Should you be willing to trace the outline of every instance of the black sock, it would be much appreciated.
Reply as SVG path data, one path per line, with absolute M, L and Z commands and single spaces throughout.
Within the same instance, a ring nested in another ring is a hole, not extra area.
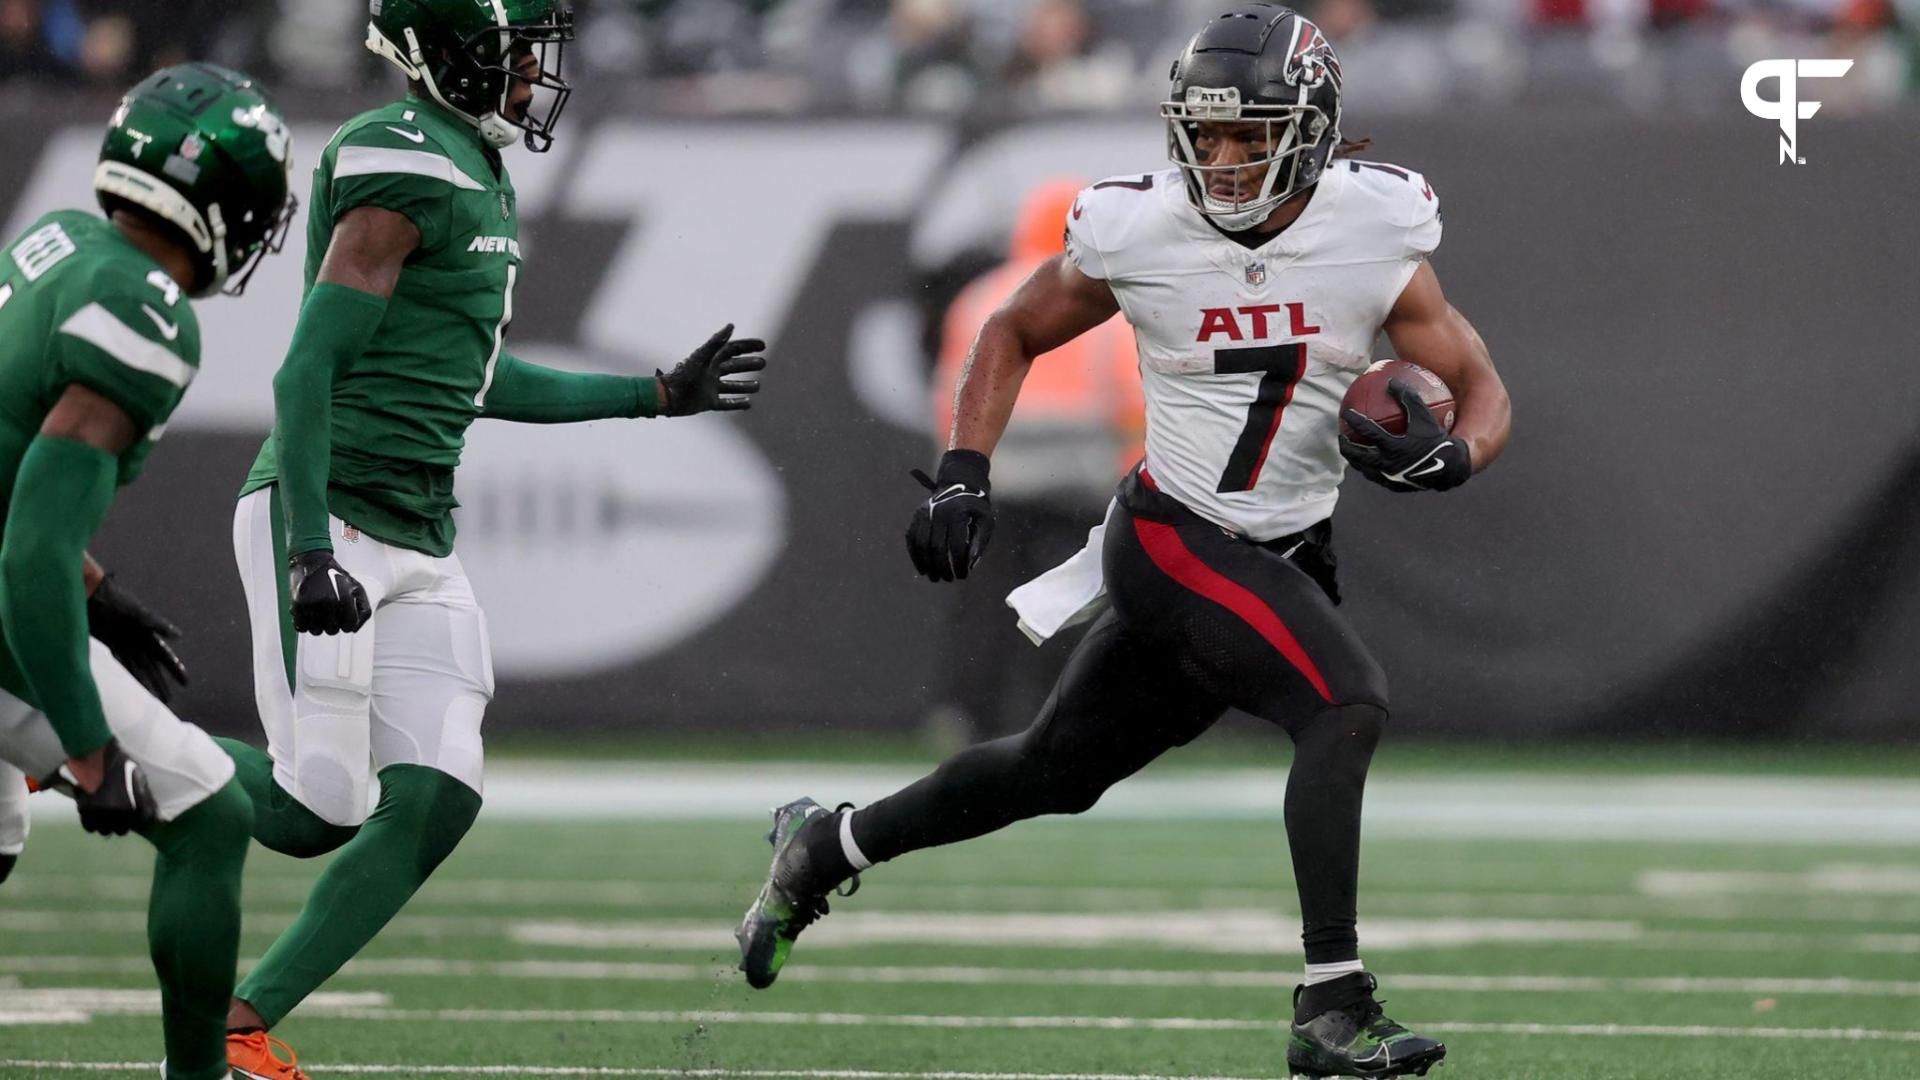
M 848 809 L 840 809 L 828 815 L 818 816 L 804 825 L 796 841 L 806 853 L 806 863 L 813 887 L 822 892 L 830 891 L 852 876 L 856 871 L 846 856 L 840 839 L 841 821 Z
M 1386 718 L 1385 710 L 1372 705 L 1352 705 L 1324 709 L 1295 730 L 1296 751 L 1285 794 L 1285 819 L 1302 913 L 1305 957 L 1308 964 L 1337 963 L 1357 959 L 1356 915 L 1361 809 L 1367 771 Z
M 1369 973 L 1359 972 L 1333 980 L 1301 988 L 1295 1003 L 1295 1023 L 1303 1024 L 1328 1011 L 1360 1004 L 1371 996 L 1375 984 Z

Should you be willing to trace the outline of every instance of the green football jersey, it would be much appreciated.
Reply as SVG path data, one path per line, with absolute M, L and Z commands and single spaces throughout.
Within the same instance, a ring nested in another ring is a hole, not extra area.
M 53 212 L 38 220 L 0 256 L 0 525 L 4 525 L 21 461 L 49 413 L 68 385 L 84 385 L 114 402 L 134 421 L 141 435 L 119 458 L 118 479 L 122 485 L 134 481 L 198 368 L 201 334 L 190 302 L 172 278 L 107 220 L 86 211 Z M 0 635 L 0 685 L 21 693 L 17 670 Z
M 311 290 L 340 216 L 367 205 L 405 214 L 420 231 L 421 245 L 406 263 L 372 344 L 336 378 L 332 392 L 328 503 L 331 513 L 385 542 L 443 557 L 453 549 L 454 474 L 470 423 L 481 414 L 512 314 L 512 295 L 520 270 L 516 198 L 507 170 L 474 130 L 430 102 L 412 97 L 350 120 L 332 139 L 316 168 L 308 227 L 307 286 Z M 276 481 L 277 469 L 271 436 L 249 474 L 242 495 Z

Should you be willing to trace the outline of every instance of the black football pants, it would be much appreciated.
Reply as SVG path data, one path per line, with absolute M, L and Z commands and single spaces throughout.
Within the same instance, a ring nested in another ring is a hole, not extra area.
M 853 825 L 855 843 L 873 861 L 983 835 L 1028 817 L 1085 812 L 1112 785 L 1205 731 L 1231 706 L 1281 725 L 1297 744 L 1285 799 L 1285 817 L 1302 912 L 1307 962 L 1330 963 L 1354 959 L 1360 811 L 1366 773 L 1386 717 L 1386 683 L 1378 665 L 1335 609 L 1329 531 L 1324 523 L 1299 536 L 1260 545 L 1228 534 L 1157 491 L 1141 472 L 1124 484 L 1122 505 L 1109 524 L 1103 558 L 1112 607 L 1085 633 L 1033 724 L 1024 732 L 964 749 L 918 782 L 857 812 Z

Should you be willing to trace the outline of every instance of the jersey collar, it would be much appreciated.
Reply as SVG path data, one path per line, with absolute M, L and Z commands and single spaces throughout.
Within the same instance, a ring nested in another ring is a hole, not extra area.
M 425 116 L 432 116 L 438 129 L 454 133 L 456 137 L 482 154 L 492 168 L 497 180 L 503 167 L 503 160 L 499 152 L 487 144 L 473 126 L 428 96 L 410 91 L 404 100 L 406 106 Z
M 1185 234 L 1201 244 L 1210 262 L 1226 273 L 1241 279 L 1250 264 L 1270 260 L 1292 263 L 1309 255 L 1318 239 L 1323 235 L 1345 191 L 1347 168 L 1335 168 L 1331 161 L 1319 180 L 1314 194 L 1299 218 L 1259 246 L 1249 248 L 1224 235 L 1195 208 L 1187 198 L 1184 186 L 1177 181 L 1162 186 L 1169 210 L 1177 218 Z

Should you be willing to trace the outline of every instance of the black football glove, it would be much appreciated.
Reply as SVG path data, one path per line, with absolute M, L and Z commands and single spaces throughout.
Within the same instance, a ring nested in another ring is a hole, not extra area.
M 911 473 L 930 493 L 916 511 L 905 538 L 916 571 L 933 582 L 963 580 L 985 552 L 993 531 L 994 515 L 990 499 L 989 458 L 974 450 L 950 450 L 943 456 L 934 479 L 917 469 Z
M 1389 391 L 1405 410 L 1407 421 L 1405 435 L 1393 435 L 1373 419 L 1351 408 L 1342 412 L 1345 422 L 1360 438 L 1350 438 L 1343 432 L 1340 438 L 1341 453 L 1348 463 L 1368 479 L 1392 491 L 1444 491 L 1460 486 L 1473 475 L 1468 448 L 1464 441 L 1454 437 L 1442 426 L 1416 390 L 1401 379 L 1389 382 Z
M 289 592 L 292 621 L 296 632 L 328 635 L 357 632 L 371 618 L 371 608 L 364 588 L 338 564 L 330 550 L 319 549 L 292 556 L 289 561 Z
M 18 861 L 18 855 L 0 854 L 0 883 L 4 883 L 10 875 Z
M 157 805 L 139 768 L 122 750 L 116 740 L 109 740 L 103 749 L 102 779 L 98 788 L 90 794 L 81 788 L 69 766 L 64 765 L 52 776 L 40 782 L 40 787 L 69 795 L 75 802 L 83 829 L 92 833 L 115 836 L 142 830 L 158 822 Z
M 735 327 L 729 323 L 669 373 L 655 372 L 661 394 L 661 411 L 668 416 L 685 416 L 703 412 L 745 410 L 751 407 L 751 396 L 760 391 L 760 379 L 726 379 L 732 375 L 761 371 L 766 367 L 765 343 L 757 339 L 729 340 Z
M 180 630 L 116 584 L 111 574 L 103 579 L 86 603 L 91 636 L 107 646 L 117 661 L 160 701 L 169 702 L 174 685 L 187 685 L 188 672 L 169 641 L 180 637 Z

